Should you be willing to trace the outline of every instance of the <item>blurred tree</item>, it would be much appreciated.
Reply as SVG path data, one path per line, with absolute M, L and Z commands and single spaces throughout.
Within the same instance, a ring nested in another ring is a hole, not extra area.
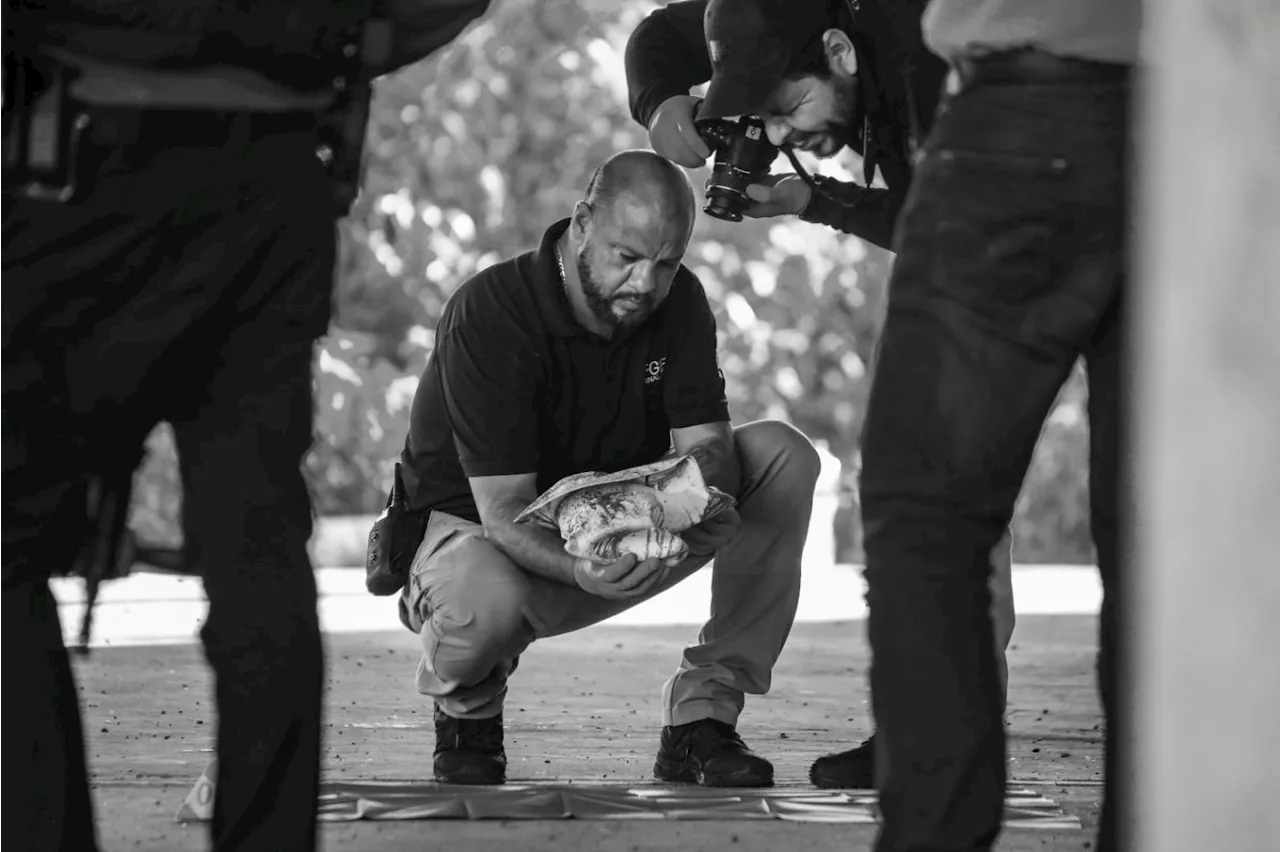
M 365 190 L 341 228 L 335 319 L 317 362 L 317 443 L 307 462 L 320 514 L 376 513 L 383 504 L 392 464 L 402 448 L 413 391 L 433 345 L 435 323 L 452 291 L 477 270 L 535 246 L 547 225 L 568 215 L 596 166 L 617 150 L 647 146 L 647 136 L 628 114 L 622 53 L 627 36 L 655 4 L 607 0 L 502 0 L 487 18 L 438 55 L 379 81 L 368 136 Z M 855 238 L 793 219 L 729 223 L 700 215 L 685 263 L 700 277 L 714 306 L 719 328 L 721 362 L 736 423 L 769 416 L 790 421 L 843 460 L 842 509 L 836 521 L 840 559 L 861 559 L 856 503 L 857 445 L 869 382 L 867 376 L 892 256 Z M 1046 430 L 1014 522 L 1022 561 L 1089 561 L 1081 390 L 1077 375 Z M 174 480 L 158 458 L 140 479 L 140 498 L 153 525 L 172 515 Z M 849 180 L 858 164 L 854 154 L 821 163 L 823 171 Z M 698 188 L 706 179 L 705 169 L 690 174 Z M 171 449 L 155 446 L 171 462 Z M 783 157 L 774 168 L 790 168 Z

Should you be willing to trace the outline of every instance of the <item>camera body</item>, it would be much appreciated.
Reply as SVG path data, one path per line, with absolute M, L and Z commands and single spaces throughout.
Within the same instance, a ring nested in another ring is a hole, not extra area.
M 745 191 L 748 186 L 759 181 L 766 175 L 779 150 L 768 139 L 763 121 L 758 116 L 742 116 L 736 120 L 728 119 L 706 119 L 694 121 L 699 134 L 714 153 L 714 166 L 705 188 L 707 204 L 703 209 L 707 214 L 728 221 L 737 222 L 743 219 L 743 211 L 751 202 Z

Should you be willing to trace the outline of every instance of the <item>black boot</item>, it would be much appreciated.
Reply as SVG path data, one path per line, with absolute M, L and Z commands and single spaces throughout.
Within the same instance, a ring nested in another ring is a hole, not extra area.
M 450 784 L 479 785 L 497 785 L 505 782 L 506 757 L 503 742 L 503 724 L 501 715 L 484 719 L 456 719 L 446 715 L 437 705 L 434 716 L 436 743 L 434 757 L 434 777 L 438 782 Z
M 853 749 L 820 757 L 812 765 L 810 771 L 810 780 L 817 787 L 825 789 L 874 789 L 874 740 L 872 736 Z
M 711 787 L 767 787 L 773 784 L 773 767 L 768 761 L 750 751 L 731 725 L 712 719 L 703 719 L 688 724 L 663 727 L 660 749 L 654 767 L 654 777 L 661 781 L 674 782 L 690 782 Z

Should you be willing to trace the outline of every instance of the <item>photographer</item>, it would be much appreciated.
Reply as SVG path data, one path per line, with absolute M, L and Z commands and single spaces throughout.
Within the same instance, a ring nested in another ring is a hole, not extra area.
M 878 167 L 888 188 L 868 188 L 817 177 L 824 194 L 817 193 L 797 174 L 770 175 L 745 188 L 741 215 L 759 217 L 796 213 L 890 249 L 896 220 L 911 183 L 911 154 L 929 128 L 946 73 L 946 65 L 921 43 L 920 15 L 927 3 L 880 0 L 696 0 L 672 3 L 650 14 L 630 36 L 626 56 L 632 115 L 649 129 L 651 144 L 657 152 L 686 167 L 702 166 L 711 154 L 704 121 L 732 116 L 758 116 L 772 145 L 797 147 L 828 158 L 847 146 L 861 151 L 868 185 Z M 1005 534 L 990 552 L 992 611 L 998 675 L 1007 692 L 1008 670 L 1006 652 L 1014 630 L 1011 534 Z M 810 781 L 823 788 L 868 788 L 874 786 L 875 736 L 855 748 L 819 758 L 810 769 Z M 768 148 L 753 162 L 765 173 L 777 153 Z M 689 94 L 690 88 L 711 81 L 703 101 Z
M 210 834 L 218 850 L 309 850 L 315 848 L 324 668 L 313 571 L 306 550 L 313 514 L 300 466 L 312 440 L 312 352 L 329 321 L 336 226 L 356 191 L 370 79 L 446 45 L 487 8 L 487 0 L 393 0 L 376 15 L 370 4 L 336 2 L 183 3 L 180 15 L 166 5 L 79 0 L 54 7 L 12 6 L 5 12 L 3 438 L 5 493 L 3 528 L 4 809 L 6 850 L 94 850 L 97 845 L 76 688 L 48 578 L 69 571 L 98 545 L 89 497 L 94 481 L 128 482 L 150 429 L 162 419 L 173 424 L 182 468 L 184 560 L 203 580 L 210 607 L 201 635 L 216 677 L 218 782 Z
M 858 236 L 885 249 L 891 248 L 894 224 L 910 184 L 912 152 L 928 131 L 942 88 L 947 66 L 923 46 L 919 27 L 925 0 L 710 0 L 687 0 L 653 11 L 632 33 L 625 54 L 632 116 L 649 130 L 653 150 L 688 168 L 702 166 L 712 152 L 694 125 L 696 120 L 755 114 L 763 118 L 769 141 L 830 158 L 847 146 L 862 155 L 865 186 L 820 178 L 821 195 L 797 175 L 775 175 L 748 190 L 753 202 L 743 213 L 754 218 L 791 214 Z M 711 80 L 704 100 L 688 94 L 691 88 Z M 886 188 L 869 188 L 878 168 Z

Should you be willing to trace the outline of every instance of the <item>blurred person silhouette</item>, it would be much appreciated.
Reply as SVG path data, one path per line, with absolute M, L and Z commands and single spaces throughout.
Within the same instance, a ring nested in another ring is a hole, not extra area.
M 3 395 L 4 849 L 83 852 L 97 848 L 78 697 L 48 577 L 99 563 L 91 550 L 116 560 L 120 529 L 100 535 L 103 482 L 115 489 L 113 514 L 124 523 L 129 482 L 148 432 L 162 419 L 174 427 L 183 483 L 184 560 L 203 580 L 210 607 L 200 636 L 216 678 L 218 781 L 210 834 L 215 850 L 306 850 L 315 849 L 324 667 L 313 571 L 307 552 L 313 512 L 300 466 L 312 440 L 312 349 L 329 325 L 336 225 L 358 189 L 360 156 L 372 78 L 433 53 L 486 11 L 488 0 L 387 0 L 383 2 L 129 3 L 73 0 L 60 4 L 11 3 L 4 17 Z
M 1084 358 L 1089 384 L 1091 526 L 1104 592 L 1099 624 L 1098 680 L 1105 716 L 1105 789 L 1096 845 L 1103 852 L 1125 849 L 1126 710 L 1120 695 L 1126 678 L 1125 575 L 1120 496 L 1127 447 L 1125 298 L 1128 258 L 1131 77 L 1138 58 L 1140 16 L 1138 0 L 1098 0 L 1069 4 L 1029 0 L 933 0 L 922 21 L 925 41 L 951 64 L 948 92 L 918 158 L 911 193 L 899 218 L 885 320 L 863 433 L 862 510 L 866 547 L 873 706 L 877 723 L 877 784 L 883 820 L 877 852 L 988 850 L 1000 833 L 1007 779 L 1003 697 L 990 644 L 989 551 L 1009 523 L 1043 424 L 1077 359 Z

